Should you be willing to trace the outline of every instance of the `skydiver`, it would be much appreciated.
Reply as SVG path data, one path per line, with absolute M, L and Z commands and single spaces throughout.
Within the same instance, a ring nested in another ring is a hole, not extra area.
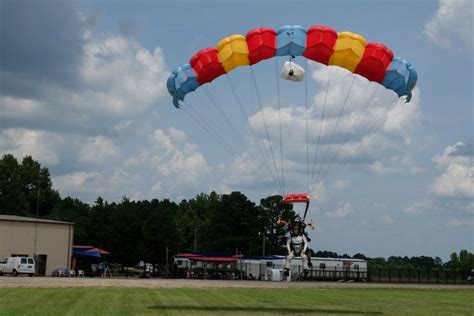
M 287 241 L 287 246 L 288 254 L 286 258 L 286 262 L 284 271 L 284 275 L 288 277 L 291 266 L 291 261 L 294 256 L 301 256 L 303 263 L 304 275 L 306 276 L 308 272 L 308 257 L 306 254 L 308 247 L 308 241 L 305 234 L 303 232 L 301 222 L 298 221 L 292 224 L 290 228 L 290 236 Z
M 308 245 L 311 240 L 311 239 L 308 235 L 308 233 L 304 229 L 308 226 L 314 230 L 316 226 L 312 221 L 308 223 L 304 223 L 299 216 L 295 219 L 294 223 L 298 223 L 298 224 L 303 235 L 305 236 L 308 243 Z M 287 229 L 291 236 L 292 230 L 292 224 L 288 223 L 280 218 L 279 218 L 277 222 L 278 225 L 284 225 L 285 229 Z M 306 257 L 307 255 L 308 261 L 308 267 L 311 268 L 313 267 L 311 260 L 311 251 L 309 247 L 308 246 L 306 251 L 305 252 Z

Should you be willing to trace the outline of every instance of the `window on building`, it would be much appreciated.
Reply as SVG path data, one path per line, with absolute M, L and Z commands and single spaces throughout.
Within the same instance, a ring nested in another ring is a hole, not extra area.
M 178 260 L 177 263 L 179 266 L 183 265 L 183 261 L 182 260 Z
M 273 262 L 271 261 L 267 261 L 266 263 L 266 267 L 273 267 Z
M 353 267 L 355 270 L 359 270 L 359 265 L 358 264 L 354 264 Z
M 319 265 L 320 269 L 324 270 L 326 268 L 326 264 L 324 263 L 320 263 L 320 267 Z

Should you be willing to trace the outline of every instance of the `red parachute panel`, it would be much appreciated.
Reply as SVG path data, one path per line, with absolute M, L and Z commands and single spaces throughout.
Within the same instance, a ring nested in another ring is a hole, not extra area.
M 190 59 L 190 63 L 198 75 L 198 81 L 201 85 L 210 82 L 216 78 L 226 73 L 221 63 L 221 62 L 217 48 L 206 48 L 198 52 Z
M 268 59 L 275 56 L 276 50 L 276 31 L 271 28 L 263 27 L 250 30 L 246 35 L 246 39 L 249 52 L 248 58 L 249 58 L 250 65 L 257 63 L 262 60 Z
M 306 58 L 313 60 L 326 65 L 329 63 L 329 60 L 334 51 L 335 44 L 338 37 L 337 32 L 333 28 L 325 26 L 311 26 L 307 31 L 306 48 L 303 54 Z
M 392 51 L 384 45 L 379 43 L 372 43 L 367 44 L 362 58 L 355 70 L 354 73 L 358 74 L 366 78 L 371 81 L 374 81 L 380 83 L 382 82 L 386 73 L 387 68 L 394 57 L 394 55 Z
M 284 196 L 283 198 L 283 202 L 286 203 L 309 203 L 310 199 L 309 195 L 306 193 L 298 193 L 294 194 L 289 194 Z

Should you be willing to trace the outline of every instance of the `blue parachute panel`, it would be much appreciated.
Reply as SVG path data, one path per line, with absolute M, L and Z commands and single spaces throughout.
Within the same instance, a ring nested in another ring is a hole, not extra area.
M 286 25 L 279 28 L 277 34 L 277 47 L 276 56 L 288 56 L 286 55 L 295 56 L 302 56 L 306 48 L 306 29 L 301 26 L 297 25 Z
M 410 63 L 405 60 L 398 57 L 395 57 L 387 68 L 385 77 L 381 84 L 388 89 L 392 90 L 397 93 L 399 97 L 403 96 L 407 96 L 407 103 L 411 100 L 412 95 L 411 92 L 416 84 L 417 78 L 417 74 L 415 69 Z
M 196 73 L 190 64 L 185 64 L 182 66 L 178 67 L 178 69 L 173 72 L 168 79 L 167 84 L 167 88 L 169 92 L 173 97 L 173 103 L 175 107 L 180 108 L 179 101 L 183 101 L 186 94 L 193 91 L 197 89 L 200 85 L 197 79 L 197 75 Z

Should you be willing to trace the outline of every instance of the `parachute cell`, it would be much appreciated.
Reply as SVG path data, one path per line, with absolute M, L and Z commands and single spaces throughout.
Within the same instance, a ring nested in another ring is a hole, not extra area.
M 398 57 L 395 57 L 390 64 L 387 69 L 385 77 L 381 84 L 388 89 L 392 90 L 397 93 L 399 97 L 406 95 L 408 103 L 411 99 L 412 95 L 411 91 L 412 91 L 416 84 L 417 78 L 417 73 L 414 67 L 410 63 L 405 60 Z
M 173 95 L 173 103 L 175 107 L 179 107 L 178 100 L 183 101 L 186 94 L 197 89 L 200 85 L 197 79 L 197 75 L 196 73 L 190 64 L 185 64 L 182 66 L 178 67 L 178 69 L 174 71 L 168 79 L 167 84 L 168 91 Z
M 223 67 L 220 59 L 218 50 L 214 48 L 207 48 L 202 50 L 197 53 L 190 59 L 190 63 L 196 72 L 198 76 L 197 81 L 202 85 L 209 82 L 222 75 L 226 73 Z
M 246 34 L 246 39 L 249 52 L 248 58 L 251 66 L 252 65 L 262 60 L 268 59 L 275 56 L 276 50 L 276 33 L 274 29 L 270 28 L 257 28 L 250 31 Z
M 293 56 L 301 56 L 305 50 L 306 38 L 306 30 L 302 26 L 296 25 L 286 25 L 278 29 L 277 36 L 277 47 L 276 56 L 284 56 L 288 55 Z
M 366 78 L 371 81 L 381 83 L 385 76 L 386 70 L 393 58 L 393 52 L 384 45 L 379 43 L 368 43 L 365 49 L 364 54 L 354 73 L 358 74 Z
M 342 32 L 338 34 L 338 38 L 335 45 L 334 52 L 331 57 L 329 61 L 329 65 L 333 65 L 341 67 L 353 72 L 356 68 L 363 56 L 366 44 L 364 37 L 358 34 L 350 32 Z
M 307 33 L 306 44 L 306 48 L 303 55 L 307 58 L 326 65 L 328 64 L 330 58 L 334 51 L 334 47 L 337 39 L 337 32 L 333 28 L 324 26 L 313 26 L 308 29 Z
M 216 47 L 219 53 L 220 58 L 223 67 L 226 72 L 229 72 L 235 68 L 241 66 L 245 65 L 249 65 L 249 61 L 248 57 L 249 51 L 247 45 L 246 38 L 242 35 L 236 34 L 223 39 L 218 43 Z

